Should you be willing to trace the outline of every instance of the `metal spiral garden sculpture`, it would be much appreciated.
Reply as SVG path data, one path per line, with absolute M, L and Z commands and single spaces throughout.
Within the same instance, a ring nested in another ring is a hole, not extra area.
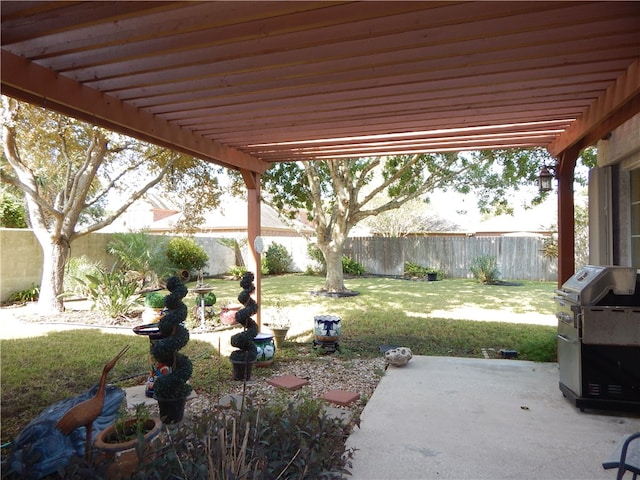
M 150 350 L 151 354 L 158 363 L 170 367 L 169 373 L 157 377 L 154 382 L 153 390 L 156 397 L 173 398 L 186 398 L 191 392 L 192 388 L 187 382 L 192 375 L 193 367 L 192 363 L 187 356 L 178 352 L 189 342 L 189 331 L 184 325 L 189 310 L 182 300 L 187 295 L 188 290 L 179 277 L 172 277 L 167 280 L 167 288 L 171 293 L 165 297 L 165 305 L 168 311 L 161 318 L 158 325 L 158 330 L 162 337 L 154 340 Z
M 235 320 L 244 327 L 244 331 L 231 336 L 231 345 L 238 349 L 231 353 L 230 358 L 232 362 L 252 362 L 256 360 L 257 354 L 257 349 L 254 340 L 258 332 L 258 325 L 251 317 L 257 313 L 258 309 L 258 304 L 250 295 L 255 291 L 254 278 L 253 272 L 246 272 L 241 279 L 240 285 L 243 289 L 236 299 L 245 307 L 235 313 Z

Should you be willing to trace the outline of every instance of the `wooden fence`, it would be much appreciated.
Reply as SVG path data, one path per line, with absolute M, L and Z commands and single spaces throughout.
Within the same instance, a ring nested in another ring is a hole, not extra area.
M 501 279 L 520 280 L 557 281 L 557 261 L 546 258 L 542 253 L 543 239 L 536 237 L 509 237 L 497 236 L 485 237 L 435 236 L 433 237 L 407 237 L 399 238 L 377 237 L 360 237 L 350 238 L 346 243 L 345 254 L 362 264 L 367 272 L 378 275 L 397 276 L 403 275 L 405 261 L 423 266 L 436 268 L 442 270 L 447 278 L 464 278 L 471 277 L 470 267 L 475 258 L 482 255 L 490 255 L 496 257 Z

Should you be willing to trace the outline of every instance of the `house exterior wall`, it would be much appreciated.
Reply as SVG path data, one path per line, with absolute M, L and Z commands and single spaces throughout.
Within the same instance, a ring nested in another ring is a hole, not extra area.
M 591 173 L 589 185 L 589 213 L 590 263 L 598 265 L 613 264 L 627 266 L 632 266 L 630 175 L 631 171 L 640 168 L 640 113 L 615 130 L 605 139 L 600 140 L 597 145 L 598 153 L 597 166 Z

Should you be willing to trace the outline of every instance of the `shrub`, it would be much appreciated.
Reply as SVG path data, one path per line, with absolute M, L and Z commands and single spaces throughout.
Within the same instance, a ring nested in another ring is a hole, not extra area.
M 264 261 L 268 274 L 280 274 L 288 272 L 292 262 L 292 258 L 285 246 L 277 243 L 272 243 L 268 248 L 265 253 Z
M 470 270 L 474 277 L 477 281 L 484 284 L 498 281 L 500 273 L 497 267 L 497 260 L 495 256 L 487 255 L 483 255 L 475 258 L 472 263 Z
M 11 228 L 28 228 L 27 221 L 27 216 L 23 201 L 19 198 L 3 190 L 0 194 L 0 227 Z
M 365 272 L 364 266 L 355 260 L 346 256 L 342 256 L 342 265 L 343 273 L 359 276 L 363 275 Z
M 406 262 L 404 266 L 404 276 L 412 278 L 418 278 L 422 279 L 425 278 L 431 274 L 436 274 L 436 279 L 441 281 L 444 276 L 443 272 L 438 269 L 430 267 L 426 267 L 410 262 Z
M 21 290 L 11 293 L 7 300 L 8 303 L 20 303 L 36 301 L 38 300 L 40 291 L 40 287 L 32 283 L 30 288 Z
M 156 309 L 160 308 L 164 308 L 164 295 L 158 292 L 151 292 L 144 296 L 146 297 L 144 302 L 147 307 Z
M 544 257 L 548 259 L 553 260 L 558 258 L 558 242 L 552 237 L 546 237 L 543 241 L 543 246 L 541 250 Z
M 204 298 L 205 306 L 212 306 L 217 302 L 217 298 L 215 294 L 212 292 L 210 292 L 206 294 L 205 293 Z
M 230 267 L 228 272 L 231 277 L 238 280 L 242 277 L 247 270 L 246 266 L 242 266 L 236 265 L 231 267 Z M 263 269 L 261 271 L 264 273 Z
M 170 261 L 167 257 L 167 242 L 165 237 L 154 236 L 143 232 L 135 232 L 133 233 L 117 233 L 113 235 L 112 239 L 107 245 L 107 252 L 117 257 L 123 269 L 127 271 L 129 276 L 137 280 L 141 289 L 159 287 L 159 279 L 167 277 L 171 271 Z
M 349 426 L 337 419 L 328 417 L 320 400 L 312 398 L 309 393 L 303 392 L 295 397 L 276 397 L 261 408 L 246 404 L 244 411 L 219 413 L 207 411 L 196 417 L 188 424 L 182 423 L 172 428 L 168 444 L 155 459 L 143 465 L 133 478 L 188 478 L 193 480 L 246 478 L 251 479 L 266 478 L 307 479 L 336 479 L 345 478 L 348 463 L 353 457 L 353 449 L 346 449 L 345 443 L 349 433 Z
M 178 237 L 170 240 L 167 247 L 167 257 L 175 268 L 186 270 L 190 272 L 196 271 L 205 267 L 209 258 L 205 250 L 191 238 L 182 238 Z
M 426 276 L 427 272 L 426 271 L 426 267 L 410 262 L 405 262 L 404 267 L 404 276 L 421 278 Z
M 321 251 L 317 246 L 312 244 L 307 244 L 307 253 L 310 259 L 315 263 L 315 267 L 310 264 L 307 268 L 307 273 L 312 274 L 316 273 L 318 274 L 322 274 L 326 273 L 326 262 L 324 256 Z
M 159 400 L 185 399 L 192 392 L 192 386 L 187 383 L 193 372 L 193 364 L 187 355 L 179 352 L 189 341 L 189 333 L 184 324 L 187 317 L 187 308 L 182 299 L 188 294 L 188 289 L 181 281 L 179 277 L 175 276 L 167 279 L 167 288 L 170 293 L 164 297 L 164 304 L 167 311 L 160 319 L 158 323 L 158 331 L 162 337 L 153 341 L 150 352 L 156 363 L 171 366 L 170 373 L 156 376 L 151 386 L 148 382 L 146 391 L 148 395 L 151 389 L 155 398 Z M 172 423 L 161 414 L 163 423 Z
M 80 257 L 71 257 L 68 261 L 64 278 L 64 291 L 67 296 L 87 297 L 90 293 L 86 286 L 78 281 L 79 278 L 83 278 L 89 275 L 97 276 L 99 273 L 101 266 L 100 262 L 92 262 L 85 254 Z
M 124 272 L 112 269 L 108 272 L 99 268 L 97 275 L 86 275 L 84 279 L 77 278 L 77 281 L 89 292 L 88 297 L 93 303 L 92 309 L 96 309 L 108 315 L 112 318 L 124 317 L 128 315 L 135 307 L 139 306 L 139 295 L 136 295 L 137 286 L 136 283 L 128 279 Z

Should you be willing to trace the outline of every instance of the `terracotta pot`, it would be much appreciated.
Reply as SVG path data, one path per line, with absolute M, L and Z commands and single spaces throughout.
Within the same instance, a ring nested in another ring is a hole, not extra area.
M 157 308 L 145 307 L 141 317 L 144 322 L 148 324 L 155 323 L 159 321 L 162 317 L 162 313 L 163 308 Z
M 116 442 L 110 439 L 115 436 L 115 428 L 113 424 L 97 434 L 93 447 L 97 450 L 96 463 L 107 463 L 107 478 L 117 480 L 131 476 L 139 466 L 141 460 L 148 461 L 154 459 L 156 454 L 155 449 L 160 440 L 159 435 L 162 424 L 159 418 L 153 417 L 148 420 L 146 426 L 148 430 L 144 435 L 144 448 L 141 459 L 138 456 L 136 449 L 138 445 L 138 439 L 134 439 L 124 442 Z M 137 420 L 131 419 L 124 423 L 128 426 L 133 425 Z
M 238 323 L 236 320 L 235 315 L 239 310 L 243 308 L 243 305 L 239 304 L 235 304 L 231 305 L 225 306 L 221 308 L 220 318 L 222 323 L 226 325 L 233 325 Z
M 287 334 L 289 329 L 287 328 L 270 328 L 273 334 L 276 349 L 282 348 L 284 344 L 285 340 Z

